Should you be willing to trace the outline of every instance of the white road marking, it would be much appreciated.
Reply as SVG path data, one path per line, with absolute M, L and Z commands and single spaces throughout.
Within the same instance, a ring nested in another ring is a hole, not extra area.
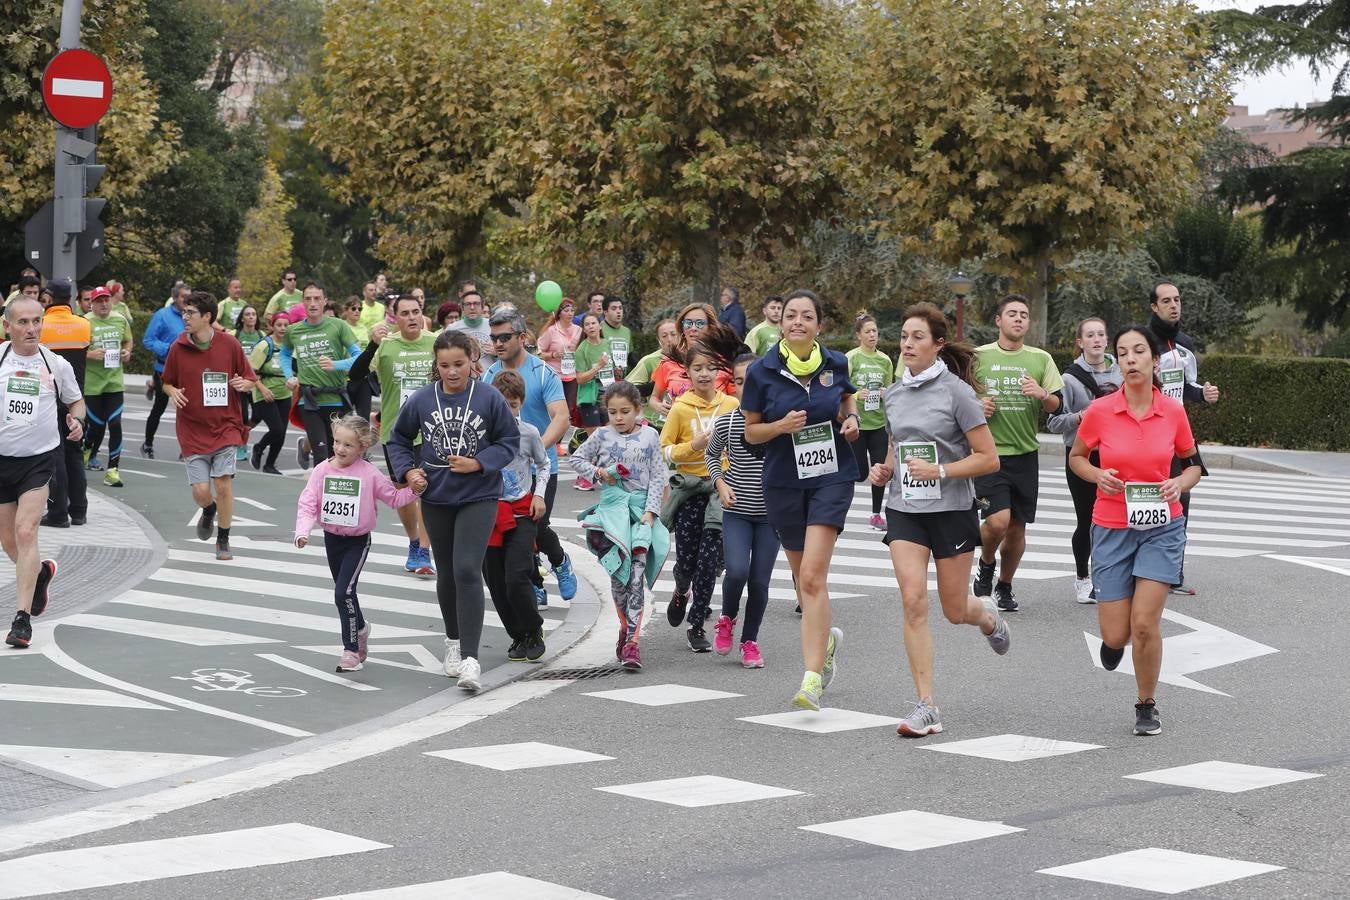
M 917 810 L 876 815 L 808 826 L 800 826 L 800 830 L 819 833 L 903 851 L 915 851 L 1016 833 L 1025 830 L 996 822 L 974 820 Z
M 235 502 L 245 504 L 261 510 L 271 512 L 275 511 L 275 507 L 263 503 L 237 494 L 234 497 Z
M 322 900 L 444 900 L 448 898 L 473 898 L 477 900 L 611 900 L 606 897 L 535 879 L 501 871 L 434 882 L 415 884 L 392 888 L 331 896 Z
M 222 761 L 228 757 L 202 755 L 99 749 L 10 745 L 0 745 L 0 757 L 37 766 L 108 788 L 115 788 L 147 781 Z
M 58 620 L 54 623 L 61 626 L 77 626 L 105 631 L 127 636 L 169 641 L 200 647 L 280 643 L 279 639 L 262 637 L 148 620 L 109 616 L 99 614 L 81 613 Z
M 379 687 L 345 678 L 333 673 L 317 669 L 276 654 L 264 653 L 257 653 L 257 657 L 304 675 L 327 683 L 336 684 L 352 690 L 363 691 L 380 691 Z
M 1067 865 L 1037 870 L 1041 874 L 1065 877 L 1105 884 L 1142 889 L 1167 894 L 1175 894 L 1284 869 L 1279 866 L 1157 848 L 1145 848 Z
M 501 771 L 512 771 L 524 769 L 602 761 L 613 761 L 614 757 L 538 742 L 517 743 L 452 749 L 426 752 L 425 755 Z
M 163 706 L 130 697 L 109 690 L 41 685 L 0 683 L 0 701 L 41 703 L 114 708 L 156 710 L 168 710 Z
M 1230 793 L 1238 793 L 1256 789 L 1324 777 L 1320 774 L 1280 768 L 1247 765 L 1214 760 L 1158 770 L 1123 776 L 1128 779 Z
M 646 706 L 662 706 L 739 697 L 744 695 L 676 684 L 656 684 L 637 688 L 621 689 L 586 693 L 585 696 Z
M 893 728 L 900 722 L 898 718 L 828 707 L 815 711 L 803 710 L 749 717 L 741 717 L 741 721 L 802 731 L 817 734 L 830 734 L 845 731 L 885 726 Z
M 333 634 L 338 628 L 337 615 L 323 616 L 231 602 L 204 600 L 190 597 L 169 595 L 133 590 L 117 596 L 112 602 L 179 613 L 198 615 Z M 386 625 L 381 627 L 381 634 L 388 637 L 415 638 L 427 636 L 428 632 Z M 184 572 L 177 578 L 164 577 L 170 570 L 160 570 L 150 576 L 152 580 L 184 584 L 200 584 L 200 580 L 192 578 L 190 573 Z
M 941 743 L 925 743 L 920 749 L 944 753 L 950 753 L 1008 762 L 1017 762 L 1069 754 L 1103 748 L 1098 745 L 1010 734 Z
M 647 782 L 594 788 L 599 791 L 687 808 L 694 808 L 735 803 L 758 801 L 800 795 L 804 792 L 716 776 L 703 775 Z
M 232 517 L 231 528 L 238 527 L 276 527 L 269 523 L 247 518 L 236 515 Z M 200 509 L 191 516 L 185 526 L 189 528 L 194 528 L 200 518 Z M 218 518 L 213 526 L 218 525 Z M 195 532 L 193 536 L 195 539 Z
M 1333 558 L 1303 557 L 1298 556 L 1270 555 L 1270 558 L 1343 575 L 1350 576 L 1350 560 Z
M 366 664 L 376 664 L 444 677 L 442 660 L 437 658 L 430 650 L 419 644 L 381 644 L 370 646 Z M 340 654 L 342 648 L 338 645 L 330 646 L 294 646 L 293 649 L 330 655 Z M 382 654 L 401 653 L 407 654 L 415 660 L 415 665 L 382 658 Z
M 153 473 L 137 469 L 131 469 L 124 466 L 119 466 L 119 473 L 130 475 L 138 477 L 143 477 L 155 479 L 166 479 L 168 476 L 161 474 Z

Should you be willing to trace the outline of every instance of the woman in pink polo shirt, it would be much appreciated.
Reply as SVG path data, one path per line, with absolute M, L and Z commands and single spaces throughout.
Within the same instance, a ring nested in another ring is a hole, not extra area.
M 1097 486 L 1092 529 L 1092 577 L 1098 600 L 1102 666 L 1114 671 L 1123 657 L 1125 644 L 1132 642 L 1137 691 L 1135 735 L 1155 735 L 1162 731 L 1154 699 L 1162 658 L 1161 616 L 1170 586 L 1178 580 L 1185 547 L 1184 519 L 1179 497 L 1194 487 L 1203 473 L 1188 420 L 1181 403 L 1160 393 L 1156 373 L 1160 349 L 1154 334 L 1143 326 L 1131 325 L 1118 332 L 1113 342 L 1124 381 L 1122 390 L 1092 402 L 1084 413 L 1069 459 L 1073 473 Z M 1186 466 L 1176 478 L 1169 475 L 1174 455 Z M 1088 459 L 1092 450 L 1098 450 L 1100 467 Z

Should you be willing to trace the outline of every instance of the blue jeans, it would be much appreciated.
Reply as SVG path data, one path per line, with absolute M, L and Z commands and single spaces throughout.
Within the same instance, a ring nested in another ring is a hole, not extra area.
M 779 550 L 778 538 L 767 516 L 753 517 L 742 516 L 727 510 L 723 516 L 724 571 L 722 615 L 735 619 L 739 613 L 741 596 L 748 583 L 748 595 L 741 637 L 741 641 L 757 641 L 759 628 L 767 606 L 769 583 Z

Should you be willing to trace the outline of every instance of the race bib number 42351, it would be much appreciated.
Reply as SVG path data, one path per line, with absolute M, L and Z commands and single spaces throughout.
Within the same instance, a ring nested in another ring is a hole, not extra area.
M 1172 521 L 1170 505 L 1162 495 L 1162 485 L 1158 483 L 1147 483 L 1127 482 L 1125 486 L 1125 497 L 1127 509 L 1127 521 L 1130 528 L 1136 530 L 1150 530 L 1166 525 Z
M 362 484 L 360 479 L 329 475 L 324 478 L 320 512 L 321 524 L 351 527 L 355 527 L 358 523 Z
M 834 473 L 838 471 L 838 462 L 832 426 L 828 421 L 812 425 L 809 425 L 792 435 L 794 458 L 799 479 L 806 479 Z

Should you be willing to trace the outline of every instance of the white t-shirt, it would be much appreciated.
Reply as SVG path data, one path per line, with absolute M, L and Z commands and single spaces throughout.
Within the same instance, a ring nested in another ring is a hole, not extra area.
M 489 317 L 485 316 L 479 320 L 477 325 L 470 325 L 462 318 L 446 326 L 445 331 L 464 331 L 471 335 L 479 342 L 482 353 L 482 364 L 485 369 L 495 357 L 493 346 L 490 335 Z
M 54 450 L 60 443 L 57 415 L 57 391 L 67 407 L 81 399 L 80 388 L 72 366 L 57 354 L 40 348 L 39 353 L 26 357 L 18 355 L 11 342 L 0 343 L 0 456 L 31 457 Z

